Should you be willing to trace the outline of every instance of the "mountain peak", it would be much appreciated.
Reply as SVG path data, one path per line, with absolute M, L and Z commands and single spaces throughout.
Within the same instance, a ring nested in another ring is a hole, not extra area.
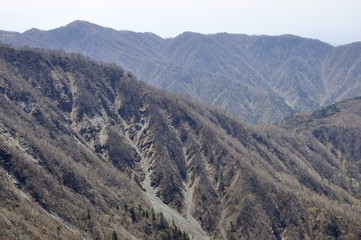
M 84 20 L 76 20 L 72 22 L 70 22 L 70 23 L 65 26 L 67 27 L 82 26 L 99 26 L 97 25 Z
M 37 28 L 32 28 L 24 32 L 24 34 L 35 33 L 33 32 L 38 32 L 43 31 Z
M 89 22 L 84 20 L 76 20 L 66 25 L 64 28 L 68 28 L 83 29 L 95 29 L 99 30 L 104 29 L 102 26 L 92 23 Z

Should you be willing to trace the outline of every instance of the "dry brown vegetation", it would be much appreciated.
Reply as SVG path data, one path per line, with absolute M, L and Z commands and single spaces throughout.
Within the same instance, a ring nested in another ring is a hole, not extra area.
M 0 215 L 1 239 L 111 239 L 115 234 L 120 239 L 244 239 L 359 239 L 361 235 L 360 143 L 359 127 L 361 100 L 356 99 L 338 104 L 311 115 L 295 116 L 277 126 L 249 126 L 221 112 L 178 96 L 154 89 L 135 79 L 132 75 L 113 65 L 96 63 L 79 55 L 35 50 L 23 50 L 0 46 Z

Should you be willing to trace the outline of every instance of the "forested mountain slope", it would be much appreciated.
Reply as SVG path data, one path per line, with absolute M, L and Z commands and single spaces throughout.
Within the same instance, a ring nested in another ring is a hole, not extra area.
M 164 91 L 154 89 L 137 80 L 130 74 L 116 66 L 94 62 L 80 55 L 29 49 L 23 50 L 0 46 L 0 186 L 0 239 L 109 239 L 116 234 L 119 239 L 350 239 L 361 238 L 360 157 L 358 126 L 345 123 L 359 120 L 361 101 L 356 99 L 336 105 L 336 111 L 327 109 L 310 116 L 294 117 L 280 126 L 250 126 L 215 110 Z M 339 146 L 336 141 L 349 142 Z

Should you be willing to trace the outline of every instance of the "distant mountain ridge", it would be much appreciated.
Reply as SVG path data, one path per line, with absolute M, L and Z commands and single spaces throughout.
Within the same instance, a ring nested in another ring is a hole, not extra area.
M 139 78 L 154 86 L 181 93 L 208 104 L 222 107 L 242 119 L 252 123 L 263 122 L 276 122 L 294 112 L 305 111 L 312 111 L 326 105 L 345 99 L 357 96 L 361 93 L 361 42 L 335 47 L 317 40 L 303 38 L 291 35 L 273 36 L 252 36 L 222 33 L 208 35 L 186 32 L 174 38 L 164 39 L 152 33 L 137 33 L 129 31 L 118 31 L 83 21 L 75 21 L 63 27 L 48 31 L 32 29 L 23 33 L 0 32 L 0 42 L 12 44 L 16 46 L 27 46 L 62 50 L 69 52 L 78 52 L 98 60 L 118 64 L 132 72 Z

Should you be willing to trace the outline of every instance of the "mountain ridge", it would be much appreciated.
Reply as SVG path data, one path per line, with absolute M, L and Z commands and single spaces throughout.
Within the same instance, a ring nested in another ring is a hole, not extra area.
M 360 187 L 359 120 L 360 98 L 338 105 L 340 112 L 329 110 L 317 114 L 313 125 L 299 130 L 291 122 L 286 127 L 266 125 L 254 126 L 246 124 L 221 112 L 172 93 L 150 87 L 119 67 L 111 64 L 95 62 L 81 55 L 35 49 L 17 49 L 0 45 L 0 200 L 0 225 L 3 230 L 0 239 L 32 238 L 37 239 L 109 239 L 115 234 L 122 239 L 176 239 L 182 238 L 211 239 L 340 239 L 358 239 L 361 235 L 361 224 L 358 217 L 361 212 Z M 355 125 L 349 126 L 347 119 L 355 120 Z M 338 121 L 338 117 L 345 117 L 345 121 Z
M 348 55 L 359 51 L 360 47 L 357 43 L 335 47 L 317 40 L 304 38 L 292 35 L 272 36 L 249 36 L 242 34 L 230 34 L 224 33 L 207 35 L 189 32 L 181 34 L 174 38 L 164 39 L 152 33 L 136 33 L 128 31 L 118 31 L 82 21 L 76 21 L 63 27 L 47 31 L 36 31 L 21 34 L 7 33 L 0 34 L 0 41 L 18 46 L 27 46 L 55 49 L 72 52 L 78 52 L 98 60 L 117 64 L 132 72 L 139 78 L 156 87 L 183 94 L 206 103 L 221 107 L 248 122 L 254 123 L 261 122 L 276 122 L 295 112 L 315 110 L 323 106 L 348 98 L 354 97 L 360 92 L 359 77 L 359 56 L 353 54 L 352 62 L 337 61 L 338 56 L 344 56 L 345 60 L 349 59 Z M 343 79 L 343 74 L 348 72 L 348 78 Z M 344 90 L 338 83 L 343 82 Z M 337 65 L 332 64 L 336 61 Z M 353 89 L 349 91 L 344 89 Z

